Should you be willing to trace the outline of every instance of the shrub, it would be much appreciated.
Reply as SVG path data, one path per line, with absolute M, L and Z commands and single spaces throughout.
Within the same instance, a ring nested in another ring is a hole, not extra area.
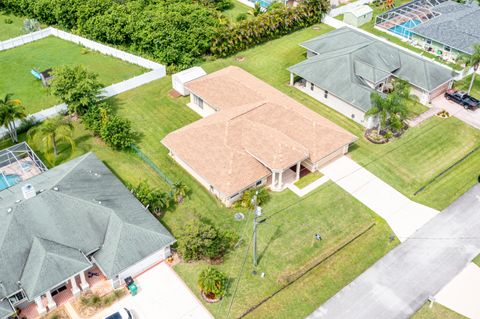
M 244 192 L 241 199 L 240 198 L 239 205 L 242 207 L 251 208 L 249 209 L 253 208 L 253 204 L 252 201 L 253 197 L 257 194 L 257 205 L 262 205 L 267 202 L 270 198 L 270 195 L 266 189 L 262 187 L 263 188 L 252 188 Z
M 208 267 L 203 270 L 199 275 L 198 282 L 199 287 L 209 299 L 217 299 L 222 297 L 226 294 L 227 284 L 228 280 L 225 274 L 212 267 Z
M 129 187 L 136 198 L 153 213 L 159 214 L 169 208 L 173 205 L 173 199 L 170 193 L 160 191 L 160 190 L 153 188 L 145 181 L 141 181 L 138 185 L 135 186 L 129 185 Z
M 236 16 L 236 21 L 238 22 L 242 21 L 247 20 L 248 16 L 246 13 L 241 13 Z
M 136 137 L 136 133 L 131 129 L 131 123 L 128 119 L 124 119 L 117 116 L 111 116 L 108 120 L 102 127 L 100 132 L 101 136 L 105 143 L 111 147 L 116 150 L 124 150 L 131 147 L 134 142 Z
M 197 221 L 191 221 L 184 226 L 179 233 L 178 240 L 178 251 L 182 256 L 185 261 L 190 261 L 194 260 L 207 259 L 212 260 L 221 258 L 232 248 L 238 238 L 233 232 L 221 232 L 216 228 L 214 226 Z
M 55 96 L 59 97 L 61 101 L 68 105 L 69 112 L 83 115 L 93 105 L 99 100 L 98 96 L 102 87 L 102 86 L 97 79 L 97 74 L 90 72 L 81 66 L 76 66 L 72 67 L 68 66 L 61 66 L 63 67 L 56 68 L 53 73 L 53 78 L 51 86 L 51 93 Z
M 100 136 L 102 128 L 108 120 L 111 113 L 111 107 L 109 103 L 102 101 L 104 102 L 99 102 L 92 105 L 88 110 L 82 117 L 82 119 L 86 127 L 92 131 L 96 136 Z
M 23 30 L 27 33 L 35 32 L 36 31 L 40 30 L 40 25 L 37 20 L 33 19 L 25 19 L 23 25 Z

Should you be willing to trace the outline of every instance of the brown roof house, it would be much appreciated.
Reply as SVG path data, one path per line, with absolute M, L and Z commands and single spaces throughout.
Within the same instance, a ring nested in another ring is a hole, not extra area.
M 219 198 L 227 207 L 240 198 L 242 193 L 249 188 L 267 185 L 274 191 L 281 191 L 289 184 L 299 179 L 301 174 L 313 171 L 330 161 L 348 152 L 348 146 L 358 138 L 238 67 L 231 66 L 184 84 L 192 96 L 188 106 L 204 117 L 200 120 L 171 133 L 161 141 L 169 150 L 171 156 L 203 185 Z

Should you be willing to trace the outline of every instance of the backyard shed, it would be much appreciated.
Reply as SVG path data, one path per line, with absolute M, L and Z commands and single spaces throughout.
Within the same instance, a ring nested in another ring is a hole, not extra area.
M 178 73 L 172 75 L 172 88 L 183 96 L 185 96 L 189 95 L 189 91 L 186 89 L 185 84 L 186 83 L 193 80 L 197 79 L 207 74 L 206 73 L 201 67 L 193 67 Z
M 373 14 L 373 10 L 367 5 L 361 5 L 344 14 L 343 22 L 353 26 L 358 27 L 372 20 Z

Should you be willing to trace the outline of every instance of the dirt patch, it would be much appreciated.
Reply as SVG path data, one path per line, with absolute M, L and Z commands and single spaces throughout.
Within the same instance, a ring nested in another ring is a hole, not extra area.
M 235 57 L 235 59 L 237 62 L 241 62 L 245 61 L 246 58 L 243 56 L 239 56 Z
M 71 318 L 68 314 L 64 306 L 63 306 L 59 308 L 42 317 L 42 319 L 71 319 Z

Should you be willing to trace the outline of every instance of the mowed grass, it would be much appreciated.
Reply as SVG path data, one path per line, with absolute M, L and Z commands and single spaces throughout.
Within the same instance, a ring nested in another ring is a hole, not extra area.
M 364 130 L 362 126 L 296 89 L 288 86 L 289 76 L 288 67 L 305 59 L 305 51 L 298 44 L 334 29 L 324 24 L 300 31 L 240 53 L 229 58 L 206 63 L 203 66 L 209 73 L 230 65 L 236 65 L 255 75 L 315 111 L 358 136 L 359 140 L 351 147 L 350 156 L 380 178 L 413 200 L 438 209 L 444 209 L 463 193 L 475 184 L 480 168 L 480 151 L 470 157 L 417 195 L 413 194 L 419 189 L 451 165 L 455 163 L 480 144 L 480 132 L 455 118 L 443 119 L 435 117 L 414 128 L 409 129 L 405 135 L 385 145 L 372 144 L 363 137 Z M 418 114 L 427 108 L 416 104 L 409 105 L 409 109 Z
M 0 79 L 0 95 L 14 93 L 15 97 L 21 99 L 26 107 L 27 113 L 34 113 L 59 103 L 58 99 L 50 94 L 48 88 L 43 87 L 41 81 L 34 78 L 30 72 L 33 67 L 41 71 L 46 69 L 66 65 L 82 65 L 90 71 L 97 73 L 99 81 L 105 86 L 142 74 L 146 70 L 136 65 L 128 63 L 118 59 L 85 49 L 79 45 L 53 37 L 49 37 L 44 39 L 5 51 L 0 52 L 0 67 L 3 75 Z
M 270 202 L 264 206 L 264 217 L 270 218 L 258 228 L 258 272 L 265 272 L 265 277 L 252 276 L 251 213 L 240 209 L 227 209 L 169 157 L 166 149 L 160 144 L 160 140 L 168 133 L 198 119 L 198 115 L 186 107 L 187 98 L 170 98 L 170 76 L 162 79 L 120 95 L 112 101 L 118 114 L 131 120 L 135 129 L 142 134 L 137 146 L 171 179 L 184 181 L 192 191 L 190 197 L 174 210 L 166 212 L 161 220 L 175 236 L 184 224 L 194 219 L 213 224 L 223 230 L 234 230 L 240 237 L 238 247 L 226 257 L 225 262 L 217 267 L 226 272 L 231 284 L 228 294 L 221 303 L 206 306 L 218 318 L 237 317 L 299 276 L 309 268 L 332 254 L 331 258 L 308 274 L 309 281 L 300 280 L 281 293 L 250 314 L 252 318 L 264 317 L 265 308 L 279 308 L 275 315 L 279 318 L 300 318 L 312 311 L 396 245 L 397 241 L 389 242 L 390 228 L 371 211 L 333 183 L 328 183 L 301 199 L 289 191 L 273 193 Z M 60 143 L 61 156 L 51 165 L 60 163 L 89 151 L 94 151 L 117 176 L 126 183 L 137 183 L 144 179 L 161 189 L 168 190 L 168 185 L 147 165 L 132 153 L 112 151 L 83 127 L 80 121 L 75 121 L 75 139 L 77 146 L 73 153 L 66 144 Z M 199 272 L 208 265 L 203 262 L 178 264 L 175 269 L 198 297 L 197 279 Z M 298 291 L 311 292 L 308 303 L 284 308 L 284 294 L 291 296 L 290 301 L 301 296 Z M 239 210 L 244 212 L 247 218 L 239 223 L 232 216 Z M 42 145 L 31 144 L 43 159 L 47 158 Z M 334 252 L 363 231 L 367 232 L 338 252 Z M 315 240 L 315 233 L 321 233 L 323 241 Z M 322 289 L 320 294 L 312 294 L 318 289 Z
M 422 308 L 417 311 L 410 319 L 467 319 L 467 318 L 435 302 L 431 309 L 428 302 Z
M 296 182 L 295 183 L 296 186 L 301 189 L 309 185 L 323 176 L 323 174 L 317 171 L 310 173 L 301 178 Z
M 0 41 L 8 40 L 8 39 L 20 36 L 24 34 L 23 27 L 23 23 L 24 19 L 4 12 L 0 11 Z M 10 19 L 11 23 L 7 23 Z
M 251 10 L 251 8 L 236 0 L 231 0 L 232 5 L 233 6 L 229 9 L 222 12 L 224 16 L 228 18 L 233 23 L 237 22 L 237 17 L 241 14 L 247 14 L 247 19 L 250 19 L 251 15 L 248 14 Z
M 455 88 L 459 90 L 461 90 L 467 92 L 470 85 L 472 76 L 471 75 L 459 81 L 455 82 Z M 471 91 L 470 95 L 478 99 L 480 99 L 480 75 L 477 74 L 474 80 L 474 83 L 472 87 L 472 91 Z

